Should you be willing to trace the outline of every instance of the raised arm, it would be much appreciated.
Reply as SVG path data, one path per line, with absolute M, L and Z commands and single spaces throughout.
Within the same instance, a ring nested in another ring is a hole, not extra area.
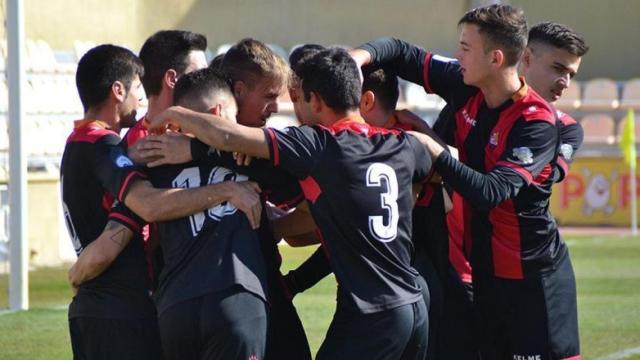
M 164 131 L 167 125 L 172 125 L 180 128 L 183 132 L 192 134 L 205 143 L 219 150 L 240 152 L 255 157 L 269 159 L 269 146 L 262 129 L 243 126 L 231 121 L 210 114 L 195 112 L 181 107 L 175 106 L 169 108 L 154 118 L 149 126 L 152 131 Z

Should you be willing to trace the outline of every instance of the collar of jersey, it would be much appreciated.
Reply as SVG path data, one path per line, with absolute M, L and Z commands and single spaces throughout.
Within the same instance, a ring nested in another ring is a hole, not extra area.
M 106 123 L 102 121 L 93 119 L 82 119 L 84 120 L 80 120 L 74 121 L 74 129 L 80 129 L 86 127 L 86 126 L 95 125 L 102 128 L 110 130 L 110 126 Z
M 528 84 L 526 82 L 524 77 L 520 75 L 519 79 L 521 83 L 521 87 L 517 90 L 515 94 L 512 95 L 512 99 L 514 103 L 522 99 L 528 94 L 529 90 Z

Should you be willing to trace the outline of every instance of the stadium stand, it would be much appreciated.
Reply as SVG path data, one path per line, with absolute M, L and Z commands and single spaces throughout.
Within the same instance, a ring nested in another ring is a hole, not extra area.
M 604 114 L 589 114 L 582 118 L 580 122 L 584 131 L 584 144 L 613 144 L 615 140 L 614 130 L 615 130 L 614 120 L 610 115 Z
M 640 110 L 640 78 L 637 78 L 626 81 L 623 86 L 622 95 L 620 104 L 620 108 L 625 109 L 632 108 L 636 110 Z
M 584 94 L 581 109 L 585 111 L 589 111 L 593 112 L 598 111 L 609 111 L 618 109 L 620 103 L 618 99 L 618 87 L 615 81 L 605 78 L 597 78 L 586 82 L 584 90 Z

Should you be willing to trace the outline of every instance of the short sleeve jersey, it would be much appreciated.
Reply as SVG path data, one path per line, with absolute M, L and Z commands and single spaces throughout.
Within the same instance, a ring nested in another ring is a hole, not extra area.
M 121 204 L 134 179 L 144 177 L 118 145 L 120 141 L 119 136 L 99 121 L 85 121 L 77 121 L 75 128 L 67 140 L 61 163 L 61 184 L 63 207 L 66 223 L 77 255 L 101 234 L 108 220 L 118 222 L 132 230 L 134 237 L 113 262 L 101 275 L 82 284 L 69 309 L 70 318 L 81 316 L 107 318 L 137 318 L 154 316 L 154 310 L 148 294 L 148 280 L 146 272 L 142 241 L 139 234 L 143 221 Z
M 425 181 L 431 167 L 430 158 L 421 144 L 412 136 L 400 131 L 371 127 L 358 117 L 349 117 L 335 123 L 331 127 L 315 126 L 290 127 L 283 130 L 266 129 L 265 133 L 270 146 L 270 157 L 275 167 L 281 167 L 299 180 L 322 238 L 323 245 L 339 285 L 338 306 L 347 306 L 362 313 L 377 312 L 417 301 L 421 297 L 419 285 L 415 283 L 416 271 L 410 266 L 413 249 L 411 239 L 412 183 Z

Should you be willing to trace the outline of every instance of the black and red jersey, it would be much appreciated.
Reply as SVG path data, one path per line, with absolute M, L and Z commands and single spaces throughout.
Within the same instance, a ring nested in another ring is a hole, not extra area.
M 522 80 L 522 87 L 513 97 L 497 108 L 488 108 L 479 89 L 465 85 L 457 61 L 429 53 L 424 50 L 399 40 L 386 38 L 374 41 L 361 47 L 371 53 L 375 63 L 396 69 L 396 73 L 408 80 L 423 85 L 427 91 L 440 95 L 448 104 L 453 115 L 446 140 L 459 149 L 460 163 L 444 152 L 434 164 L 446 183 L 463 197 L 464 240 L 471 252 L 471 260 L 474 273 L 489 274 L 502 278 L 521 279 L 552 267 L 566 254 L 566 246 L 559 236 L 556 223 L 549 211 L 549 199 L 552 183 L 552 162 L 557 156 L 558 132 L 554 110 Z
M 348 117 L 328 127 L 320 126 L 289 127 L 281 131 L 266 128 L 265 133 L 270 146 L 270 157 L 275 167 L 281 167 L 299 180 L 315 221 L 319 229 L 324 247 L 339 285 L 338 306 L 348 306 L 361 313 L 377 312 L 417 301 L 421 296 L 420 287 L 415 283 L 416 272 L 411 266 L 413 247 L 411 240 L 412 183 L 425 181 L 431 168 L 430 159 L 422 145 L 413 137 L 401 131 L 371 127 L 358 117 Z
M 105 124 L 98 121 L 84 120 L 75 123 L 75 129 L 68 138 L 61 162 L 61 185 L 63 206 L 66 223 L 75 249 L 78 254 L 101 234 L 109 220 L 118 222 L 132 230 L 135 234 L 139 234 L 142 221 L 121 204 L 134 179 L 144 177 L 119 146 L 120 138 L 116 133 L 108 129 Z M 154 310 L 148 294 L 148 282 L 141 238 L 136 235 L 122 251 L 108 269 L 95 278 L 82 284 L 68 311 L 71 318 L 81 316 L 107 318 L 137 318 L 154 316 Z
M 555 181 L 560 182 L 565 178 L 568 173 L 571 164 L 577 151 L 578 151 L 582 144 L 584 136 L 583 129 L 579 123 L 569 115 L 559 110 L 555 111 L 557 118 L 557 125 L 559 129 L 559 136 L 560 140 L 559 145 L 559 153 L 554 165 L 558 171 L 558 175 Z
M 187 217 L 158 223 L 158 232 L 164 263 L 159 279 L 158 288 L 154 294 L 159 314 L 179 302 L 227 289 L 238 285 L 266 301 L 266 277 L 263 257 L 257 232 L 252 229 L 245 215 L 229 202 L 224 202 L 205 211 L 199 212 Z M 151 181 L 156 188 L 192 188 L 229 181 L 245 181 L 248 177 L 238 174 L 214 161 L 201 162 L 193 161 L 185 164 L 169 165 L 146 169 Z

